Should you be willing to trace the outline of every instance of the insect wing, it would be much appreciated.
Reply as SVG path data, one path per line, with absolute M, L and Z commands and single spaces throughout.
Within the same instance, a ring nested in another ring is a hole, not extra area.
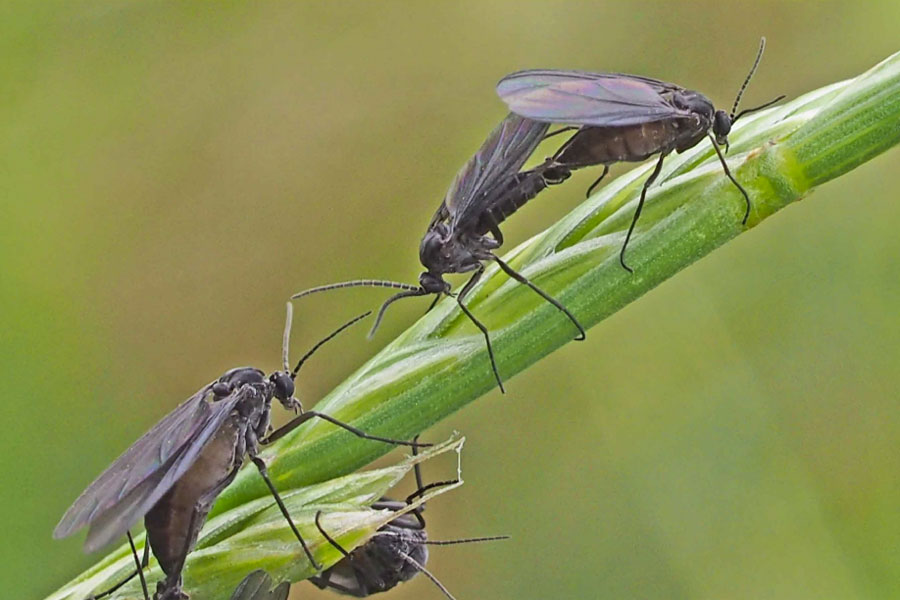
M 480 149 L 463 167 L 456 176 L 436 217 L 441 214 L 442 208 L 447 210 L 454 229 L 463 227 L 472 219 L 478 219 L 485 205 L 490 198 L 489 190 L 517 173 L 542 140 L 549 126 L 511 113 L 494 129 Z
M 672 84 L 649 78 L 615 73 L 595 73 L 560 70 L 528 70 L 507 75 L 497 84 L 497 93 L 515 114 L 550 123 L 599 126 L 625 126 L 677 117 L 689 117 L 691 112 L 677 108 L 669 103 L 669 96 L 684 89 Z
M 240 399 L 239 391 L 213 404 L 206 401 L 211 387 L 210 383 L 180 405 L 131 446 L 86 489 L 64 515 L 54 532 L 54 537 L 61 538 L 69 535 L 86 525 L 92 526 L 84 547 L 90 552 L 123 535 L 134 522 L 141 518 L 191 465 L 203 447 L 228 415 L 236 402 Z
M 290 582 L 283 582 L 274 589 L 270 589 L 273 582 L 270 576 L 264 570 L 255 570 L 245 577 L 235 590 L 230 600 L 286 600 L 290 589 Z

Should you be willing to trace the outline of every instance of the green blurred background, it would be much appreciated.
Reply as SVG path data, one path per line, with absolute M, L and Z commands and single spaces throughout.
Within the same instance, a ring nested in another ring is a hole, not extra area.
M 727 109 L 764 33 L 769 49 L 746 97 L 748 107 L 784 92 L 790 96 L 857 74 L 899 49 L 900 2 L 496 2 L 199 4 L 158 2 L 7 2 L 0 6 L 1 93 L 0 379 L 3 383 L 0 576 L 6 598 L 41 598 L 98 558 L 82 555 L 79 538 L 53 542 L 50 531 L 71 501 L 115 456 L 179 401 L 232 365 L 278 366 L 284 298 L 303 287 L 360 276 L 415 279 L 419 238 L 452 177 L 505 112 L 492 87 L 507 71 L 540 66 L 642 73 L 698 89 Z M 900 598 L 900 336 L 900 218 L 896 150 L 847 175 L 705 259 L 514 380 L 506 398 L 494 392 L 429 434 L 436 439 L 457 428 L 469 437 L 464 456 L 466 487 L 428 506 L 433 538 L 510 533 L 509 543 L 435 549 L 429 566 L 459 598 Z M 300 389 L 309 406 L 425 309 L 424 301 L 397 307 L 376 340 L 366 344 L 362 330 L 347 335 L 308 365 Z M 350 314 L 375 305 L 385 294 L 360 289 L 310 300 L 298 308 L 294 339 L 297 352 Z M 510 248 L 578 203 L 595 172 L 543 195 L 503 229 Z M 423 577 L 394 591 L 393 598 L 441 597 Z M 306 583 L 295 587 L 294 598 L 326 597 Z

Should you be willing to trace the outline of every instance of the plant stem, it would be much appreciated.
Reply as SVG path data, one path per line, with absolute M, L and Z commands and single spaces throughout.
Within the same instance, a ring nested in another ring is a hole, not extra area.
M 706 254 L 804 196 L 817 186 L 866 162 L 900 141 L 900 54 L 896 54 L 855 79 L 835 84 L 742 120 L 733 131 L 729 167 L 751 196 L 753 207 L 747 228 L 741 222 L 745 206 L 743 197 L 724 175 L 710 145 L 705 142 L 680 155 L 668 157 L 657 187 L 651 188 L 645 209 L 628 249 L 628 260 L 635 272 L 631 275 L 618 264 L 618 253 L 642 184 L 654 161 L 616 179 L 550 228 L 517 247 L 504 258 L 567 307 L 588 327 L 593 326 Z M 379 435 L 409 439 L 495 387 L 483 339 L 450 300 L 445 300 L 380 352 L 318 404 L 316 408 Z M 492 266 L 466 303 L 489 329 L 501 374 L 507 379 L 574 338 L 574 327 L 557 310 Z M 321 422 L 299 429 L 266 454 L 279 485 L 302 486 L 357 469 L 391 448 L 354 438 Z M 246 472 L 220 497 L 216 511 L 240 504 L 267 493 L 251 472 Z M 514 403 L 515 385 L 509 388 Z
M 743 227 L 744 198 L 726 178 L 709 144 L 704 142 L 682 154 L 668 157 L 657 184 L 652 188 L 626 257 L 635 274 L 630 274 L 620 267 L 618 255 L 641 187 L 655 161 L 619 177 L 551 227 L 506 254 L 505 260 L 570 309 L 586 327 L 593 326 L 706 254 L 808 194 L 815 187 L 849 171 L 900 142 L 900 54 L 896 54 L 853 80 L 834 84 L 739 121 L 733 132 L 729 167 L 751 196 L 752 210 L 748 225 Z M 495 387 L 482 336 L 457 309 L 455 302 L 444 300 L 318 403 L 317 409 L 371 433 L 387 437 L 409 439 Z M 492 265 L 466 303 L 490 330 L 499 369 L 506 380 L 575 337 L 576 332 L 567 318 L 524 286 L 512 281 Z M 309 422 L 263 452 L 276 486 L 284 490 L 305 487 L 350 473 L 393 448 L 389 445 L 358 439 L 326 422 Z M 253 468 L 244 469 L 216 503 L 212 515 L 235 509 L 269 493 Z M 509 385 L 510 401 L 516 410 L 540 410 L 516 404 L 516 384 Z

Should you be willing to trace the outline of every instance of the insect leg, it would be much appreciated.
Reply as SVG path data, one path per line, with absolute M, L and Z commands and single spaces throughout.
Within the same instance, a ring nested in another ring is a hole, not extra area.
M 489 229 L 497 244 L 496 248 L 503 245 L 504 239 L 502 233 L 499 228 L 495 223 Z
M 315 517 L 315 525 L 324 538 L 347 559 L 352 561 L 352 558 L 348 552 L 335 540 L 327 533 L 321 524 L 321 517 L 323 513 L 321 510 L 318 510 Z
M 609 170 L 609 166 L 605 164 L 603 166 L 604 168 L 602 173 L 588 188 L 586 193 L 586 197 L 589 198 L 596 187 L 604 178 L 608 174 Z
M 411 504 L 415 499 L 422 496 L 431 489 L 458 484 L 460 481 L 457 479 L 453 480 L 434 482 L 427 485 L 420 485 L 418 489 L 407 497 L 405 501 L 407 505 Z M 424 508 L 424 504 L 410 511 L 406 514 L 412 514 L 415 518 L 417 522 L 416 526 L 404 525 L 407 529 L 413 529 L 422 530 L 426 528 L 426 523 L 421 513 Z
M 492 347 L 488 330 L 463 303 L 463 299 L 474 286 L 483 274 L 484 270 L 483 264 L 479 264 L 475 272 L 456 297 L 457 302 L 460 308 L 464 313 L 482 333 L 485 339 L 491 365 L 494 375 L 500 389 L 501 393 L 506 393 L 497 367 Z
M 126 531 L 127 535 L 137 567 L 135 571 L 119 582 L 110 588 L 98 594 L 90 596 L 88 600 L 98 600 L 112 594 L 136 576 L 140 575 L 145 600 L 149 600 L 149 594 L 145 579 L 143 575 L 142 570 L 148 566 L 150 549 L 149 544 L 145 542 L 142 558 L 138 559 L 136 549 L 130 531 Z
M 316 514 L 315 521 L 316 527 L 326 540 L 344 556 L 344 559 L 350 563 L 354 570 L 354 574 L 356 578 L 359 592 L 364 592 L 368 596 L 368 581 L 378 581 L 379 577 L 373 570 L 372 565 L 365 561 L 360 565 L 356 562 L 351 554 L 326 532 L 320 521 L 322 513 L 320 509 Z M 330 582 L 330 572 L 327 579 L 324 583 L 329 587 L 343 593 L 354 595 L 359 595 L 357 591 L 350 590 L 344 586 Z
M 414 466 L 414 475 L 418 490 L 423 487 L 423 479 L 421 474 L 420 463 L 416 462 Z M 418 449 L 416 445 L 412 449 L 412 453 L 413 457 L 418 456 Z M 418 442 L 418 435 L 413 438 L 413 442 Z
M 314 569 L 318 571 L 322 568 L 316 561 L 303 538 L 296 527 L 291 517 L 278 492 L 268 475 L 267 467 L 264 461 L 257 456 L 252 456 L 251 459 L 265 482 L 283 515 L 287 521 L 293 533 L 300 543 L 306 555 Z
M 630 273 L 634 271 L 625 263 L 624 258 L 625 251 L 642 210 L 645 201 L 647 190 L 657 178 L 661 170 L 662 164 L 667 154 L 662 153 L 654 170 L 650 176 L 643 185 L 639 201 L 632 221 L 627 232 L 625 241 L 620 251 L 620 265 Z
M 522 284 L 526 285 L 548 302 L 564 313 L 578 329 L 580 333 L 575 339 L 581 341 L 585 339 L 586 333 L 584 328 L 570 311 L 563 305 L 515 270 L 504 261 L 492 253 L 488 257 L 497 263 L 504 272 L 510 277 Z
M 413 447 L 429 447 L 433 445 L 429 443 L 422 443 L 399 440 L 369 434 L 353 426 L 343 422 L 329 415 L 319 412 L 313 410 L 309 410 L 299 415 L 278 429 L 259 443 L 263 445 L 267 445 L 279 439 L 303 423 L 313 418 L 320 418 L 346 430 L 360 438 L 397 445 L 401 445 Z
M 137 573 L 139 577 L 145 600 L 149 600 L 149 595 L 145 577 L 144 579 L 143 569 L 149 561 L 149 544 L 147 540 L 145 541 L 143 561 L 139 561 L 138 558 L 136 548 L 130 531 L 126 531 L 127 537 L 136 565 Z
M 748 219 L 750 215 L 751 207 L 751 202 L 748 194 L 744 188 L 739 184 L 732 174 L 717 143 L 711 134 L 707 134 L 710 139 L 724 170 L 726 175 L 739 190 L 745 198 L 746 206 L 745 214 L 742 221 L 742 225 L 746 225 Z
M 579 127 L 573 126 L 567 126 L 559 129 L 553 132 L 551 132 L 545 135 L 544 136 L 541 141 L 543 141 L 547 139 L 566 132 L 579 129 Z

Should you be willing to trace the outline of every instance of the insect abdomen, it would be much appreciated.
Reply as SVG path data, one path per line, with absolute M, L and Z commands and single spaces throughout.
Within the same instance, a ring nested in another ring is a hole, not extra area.
M 665 120 L 624 127 L 583 127 L 570 138 L 554 157 L 558 163 L 573 169 L 596 165 L 610 165 L 617 162 L 631 162 L 642 161 L 657 153 L 668 153 L 673 149 L 682 132 L 684 125 L 677 120 Z
M 533 169 L 518 174 L 511 178 L 503 187 L 503 191 L 496 194 L 496 198 L 485 211 L 479 222 L 477 233 L 483 235 L 504 221 L 541 192 L 550 184 L 560 183 L 572 175 L 568 168 L 559 166 L 549 159 L 545 163 Z
M 185 549 L 192 549 L 200 529 L 216 496 L 233 480 L 242 457 L 236 457 L 237 438 L 241 433 L 240 425 L 230 418 L 220 428 L 192 465 L 154 506 L 145 514 L 145 526 L 150 545 L 164 573 L 171 575 L 183 559 Z

